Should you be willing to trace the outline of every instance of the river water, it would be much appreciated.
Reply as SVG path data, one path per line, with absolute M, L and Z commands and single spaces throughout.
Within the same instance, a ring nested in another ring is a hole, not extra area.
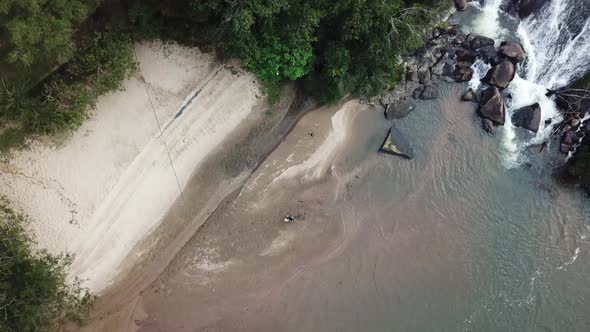
M 351 141 L 335 160 L 327 179 L 294 191 L 286 185 L 287 198 L 270 197 L 272 208 L 247 210 L 246 205 L 238 206 L 238 215 L 230 206 L 186 246 L 169 269 L 142 298 L 142 331 L 244 330 L 249 331 L 587 331 L 590 325 L 590 206 L 584 194 L 554 183 L 544 158 L 525 167 L 505 168 L 502 161 L 504 151 L 499 137 L 487 136 L 479 127 L 474 104 L 457 102 L 465 86 L 454 84 L 441 86 L 441 99 L 434 102 L 420 102 L 414 112 L 395 123 L 411 140 L 417 155 L 412 161 L 376 153 L 388 125 L 380 112 L 362 111 L 357 113 Z M 268 233 L 288 234 L 287 227 L 302 227 L 288 252 L 273 259 L 264 254 L 253 255 Z M 306 221 L 289 226 L 277 222 L 285 200 L 306 203 Z M 201 254 L 228 247 L 235 248 L 213 260 Z M 252 202 L 252 198 L 239 196 L 235 202 Z M 261 222 L 269 214 L 274 220 L 271 225 Z
M 549 154 L 533 154 L 521 143 L 515 151 L 507 149 L 506 137 L 531 143 L 535 139 L 514 128 L 501 129 L 495 137 L 481 131 L 475 104 L 458 102 L 467 85 L 440 83 L 440 99 L 431 102 L 420 101 L 411 115 L 394 123 L 409 138 L 417 154 L 413 161 L 376 153 L 390 124 L 381 113 L 359 106 L 346 147 L 335 156 L 322 179 L 290 181 L 268 193 L 280 160 L 290 160 L 305 143 L 303 137 L 333 114 L 329 112 L 303 124 L 299 134 L 297 127 L 283 145 L 293 147 L 293 154 L 279 150 L 258 172 L 262 177 L 249 180 L 250 186 L 225 202 L 184 249 L 157 282 L 144 293 L 133 318 L 141 331 L 483 331 L 590 331 L 590 204 L 585 194 L 557 183 L 552 176 L 552 168 L 560 161 Z M 291 225 L 278 221 L 283 212 L 297 210 L 304 205 L 305 221 Z M 496 17 L 480 17 L 496 13 L 478 9 L 463 18 L 472 22 L 496 22 Z M 540 76 L 524 76 L 530 85 L 547 86 Z M 518 164 L 509 156 L 510 152 L 518 154 Z

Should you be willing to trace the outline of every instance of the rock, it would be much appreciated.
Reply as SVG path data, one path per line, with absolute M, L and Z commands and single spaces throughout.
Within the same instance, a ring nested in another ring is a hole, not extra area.
M 474 72 L 469 63 L 462 62 L 458 62 L 455 66 L 453 74 L 453 77 L 455 81 L 460 82 L 470 81 L 473 76 Z
M 552 118 L 547 118 L 549 119 L 545 120 L 545 122 L 544 122 L 547 127 L 549 125 L 552 124 Z
M 490 119 L 484 118 L 482 120 L 482 129 L 483 129 L 488 133 L 493 135 L 494 133 L 495 135 L 495 129 L 494 124 Z
M 466 36 L 462 33 L 458 33 L 455 37 L 452 43 L 453 45 L 458 46 L 467 46 L 466 41 Z
M 515 74 L 515 65 L 511 61 L 507 60 L 503 60 L 498 64 L 492 67 L 486 74 L 482 82 L 492 85 L 500 89 L 505 89 L 514 78 Z
M 476 56 L 475 52 L 463 48 L 459 48 L 455 50 L 455 53 L 457 61 L 462 62 L 474 63 L 475 62 L 477 57 Z
M 491 120 L 499 125 L 503 125 L 505 121 L 505 108 L 504 103 L 499 91 L 495 86 L 491 86 L 482 93 L 481 99 L 478 110 L 479 114 L 483 117 Z
M 571 145 L 565 144 L 561 144 L 559 149 L 560 153 L 564 154 L 568 154 L 570 150 Z
M 535 13 L 540 10 L 547 1 L 548 0 L 511 0 L 510 8 L 507 12 L 513 12 L 521 18 L 525 18 Z
M 415 82 L 419 81 L 418 80 L 418 73 L 415 71 L 409 70 L 406 74 L 406 81 Z
M 505 57 L 510 59 L 515 63 L 519 63 L 525 60 L 526 55 L 524 50 L 522 46 L 518 43 L 506 43 L 500 47 L 499 52 L 499 53 Z
M 415 105 L 409 100 L 399 100 L 391 103 L 386 106 L 385 111 L 385 118 L 388 120 L 399 119 L 403 118 L 409 114 L 414 110 Z
M 481 48 L 488 46 L 494 46 L 495 43 L 493 39 L 472 33 L 467 36 L 467 41 L 472 50 L 475 51 Z
M 438 98 L 438 90 L 436 85 L 428 84 L 429 85 L 425 85 L 421 92 L 419 96 L 420 99 L 425 100 L 430 100 Z
M 454 0 L 454 2 L 455 6 L 458 11 L 464 11 L 466 8 L 468 3 L 467 0 Z
M 521 108 L 515 111 L 511 118 L 514 126 L 521 127 L 531 131 L 537 133 L 540 125 L 541 113 L 541 109 L 539 104 L 535 102 L 535 104 Z
M 477 102 L 478 98 L 477 99 L 477 95 L 475 92 L 472 88 L 470 88 L 462 95 L 461 99 L 462 101 Z
M 582 89 L 578 89 L 564 88 L 566 89 L 561 89 L 554 92 L 557 97 L 556 99 L 556 103 L 561 109 L 566 110 L 571 110 L 575 112 L 578 112 L 583 115 L 587 110 L 590 110 L 590 97 L 587 90 Z
M 570 121 L 570 124 L 572 128 L 576 128 L 580 125 L 581 121 L 579 119 L 575 118 Z
M 412 148 L 407 140 L 403 135 L 396 127 L 392 126 L 381 148 L 381 151 L 387 153 L 400 156 L 411 160 L 414 156 L 414 152 Z
M 412 96 L 414 99 L 418 99 L 422 93 L 424 89 L 424 87 L 425 86 L 421 85 L 419 86 L 413 90 L 412 95 Z
M 431 77 L 431 74 L 429 68 L 425 67 L 421 67 L 418 71 L 417 75 L 419 83 L 424 84 L 425 84 L 430 81 Z
M 476 56 L 486 63 L 489 64 L 498 56 L 498 53 L 494 46 L 488 46 L 480 48 L 476 52 Z

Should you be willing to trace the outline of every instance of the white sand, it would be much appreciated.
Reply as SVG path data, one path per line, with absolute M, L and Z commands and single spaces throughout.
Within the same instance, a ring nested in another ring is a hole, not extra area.
M 181 194 L 169 159 L 168 150 L 181 187 L 187 183 L 193 171 L 209 154 L 220 146 L 224 138 L 254 112 L 260 90 L 251 75 L 240 72 L 238 76 L 208 55 L 197 50 L 174 46 L 163 48 L 158 44 L 138 44 L 135 48 L 146 83 L 163 131 L 161 135 L 143 82 L 138 75 L 124 83 L 126 89 L 100 98 L 94 115 L 62 146 L 55 148 L 36 142 L 30 150 L 18 153 L 6 164 L 0 164 L 0 195 L 5 195 L 34 221 L 31 226 L 41 248 L 46 248 L 55 253 L 67 251 L 77 255 L 72 269 L 74 275 L 88 279 L 87 286 L 97 292 L 103 289 L 116 277 L 119 265 L 135 245 L 157 226 L 168 209 Z M 197 91 L 198 94 L 180 116 L 174 117 L 178 111 Z

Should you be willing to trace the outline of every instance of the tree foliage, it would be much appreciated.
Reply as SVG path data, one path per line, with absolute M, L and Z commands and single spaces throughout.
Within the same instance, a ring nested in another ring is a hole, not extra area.
M 0 331 L 10 332 L 15 331 L 23 332 L 54 331 L 66 320 L 80 322 L 87 314 L 92 305 L 94 297 L 79 285 L 79 281 L 70 286 L 67 281 L 67 271 L 72 259 L 68 256 L 54 256 L 45 251 L 36 251 L 33 247 L 33 241 L 24 229 L 26 220 L 12 211 L 4 198 L 0 198 Z
M 432 6 L 398 0 L 272 0 L 203 0 L 199 1 L 177 0 L 163 4 L 152 1 L 140 1 L 131 6 L 131 20 L 138 32 L 150 31 L 146 35 L 162 35 L 188 42 L 215 44 L 232 56 L 242 59 L 245 67 L 253 72 L 262 80 L 272 84 L 292 80 L 303 80 L 308 92 L 322 97 L 333 98 L 351 91 L 354 95 L 364 97 L 373 96 L 394 85 L 401 77 L 400 56 L 419 46 L 422 40 L 422 32 L 435 12 Z
M 11 63 L 18 63 L 28 66 L 40 61 L 54 60 L 63 61 L 68 59 L 73 53 L 72 37 L 77 26 L 81 24 L 96 8 L 100 0 L 21 0 L 17 1 L 3 0 L 0 3 L 0 28 L 3 42 L 0 46 L 7 54 L 7 60 Z

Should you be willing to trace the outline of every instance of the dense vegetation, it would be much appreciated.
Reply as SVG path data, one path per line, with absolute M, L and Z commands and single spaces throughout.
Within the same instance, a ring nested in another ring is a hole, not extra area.
M 11 125 L 0 136 L 0 151 L 24 144 L 26 138 L 35 135 L 46 135 L 55 134 L 68 129 L 76 129 L 88 115 L 88 110 L 93 107 L 98 96 L 107 92 L 121 88 L 122 82 L 135 68 L 133 57 L 132 42 L 129 35 L 118 31 L 105 30 L 101 32 L 94 32 L 78 42 L 78 46 L 71 59 L 57 71 L 31 91 L 15 84 L 9 85 L 3 80 L 0 92 L 0 120 L 9 120 Z
M 71 259 L 67 256 L 55 256 L 44 251 L 36 252 L 33 248 L 33 242 L 23 227 L 26 221 L 23 217 L 16 214 L 10 209 L 6 200 L 0 197 L 0 331 L 19 331 L 24 332 L 55 331 L 65 321 L 78 322 L 86 316 L 93 302 L 94 298 L 76 282 L 72 286 L 66 282 L 66 275 Z
M 432 3 L 405 2 L 401 0 L 278 0 L 274 1 L 260 0 L 231 1 L 221 0 L 188 1 L 182 0 L 164 2 L 150 0 L 131 3 L 130 19 L 136 31 L 147 37 L 157 36 L 199 45 L 212 46 L 222 50 L 227 55 L 241 59 L 245 67 L 253 72 L 271 88 L 276 88 L 283 81 L 301 80 L 307 92 L 324 100 L 335 99 L 349 92 L 361 97 L 374 96 L 395 85 L 402 75 L 400 57 L 422 44 L 424 28 L 436 12 Z

